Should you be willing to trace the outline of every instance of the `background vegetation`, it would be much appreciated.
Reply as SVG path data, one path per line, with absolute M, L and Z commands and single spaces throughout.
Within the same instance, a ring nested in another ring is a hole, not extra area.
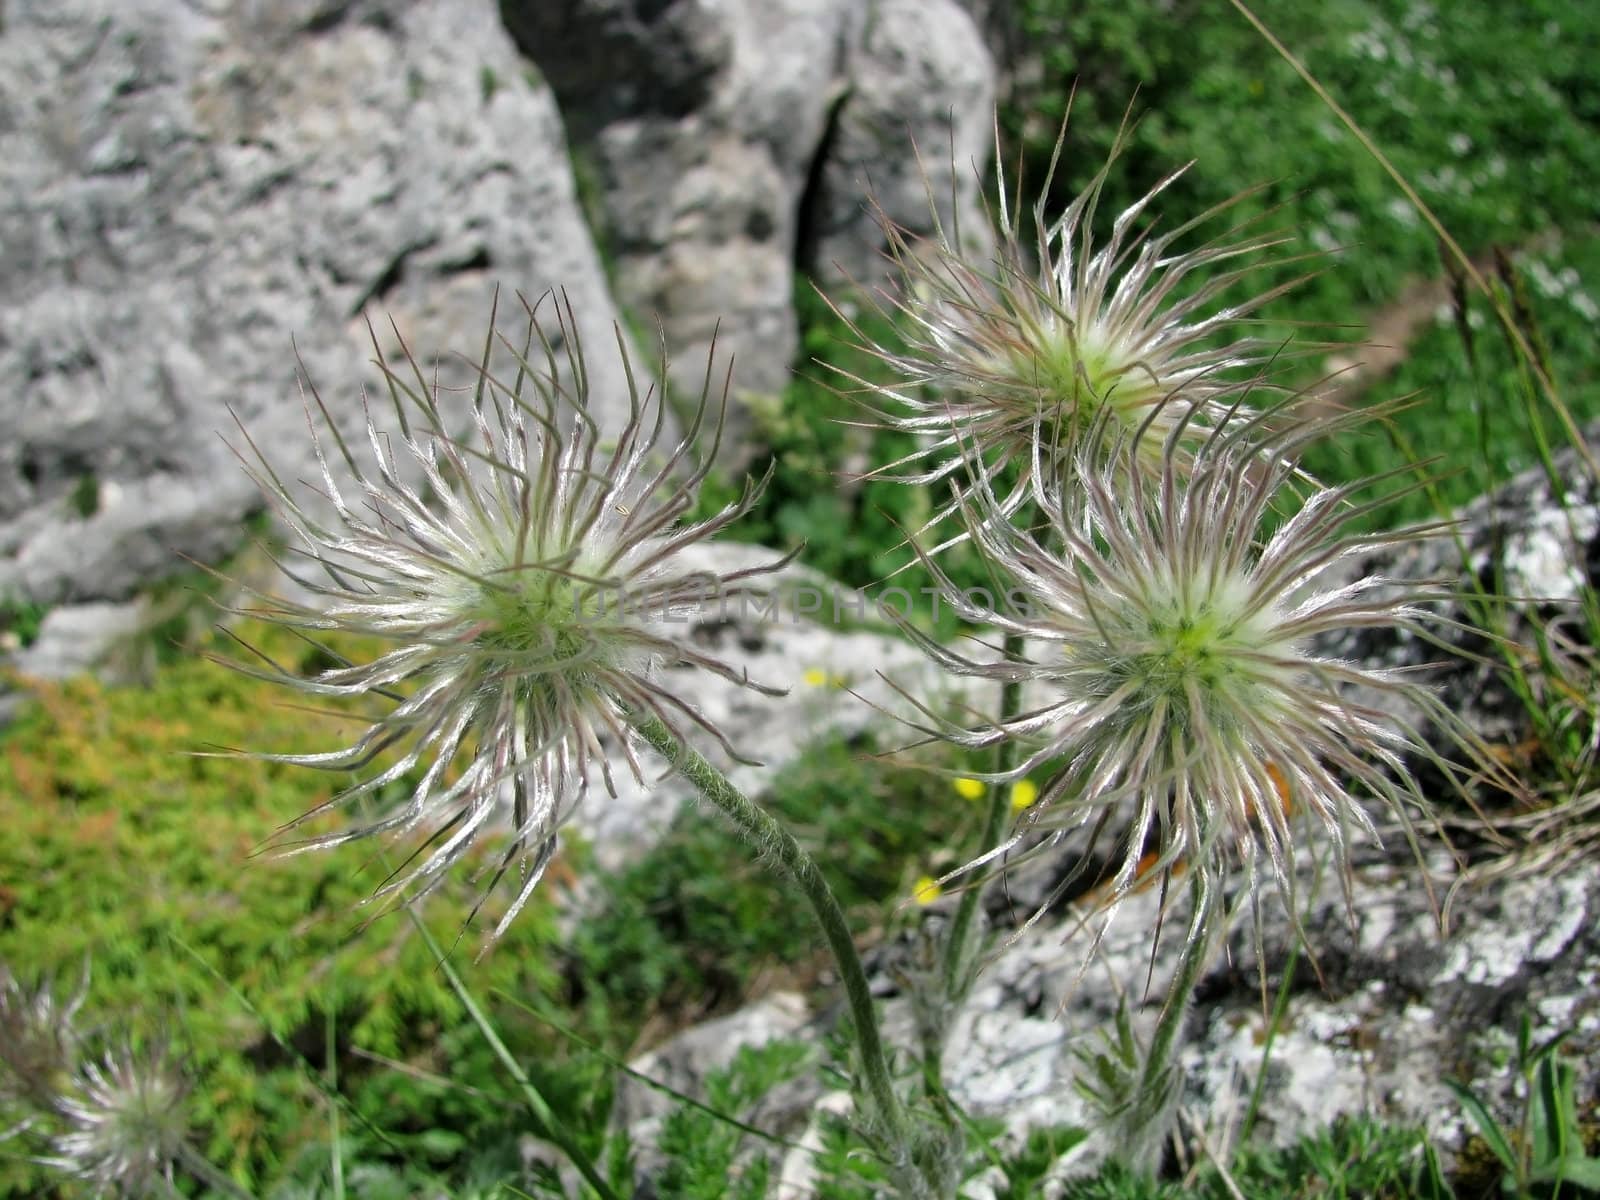
M 328 744 L 327 717 L 280 707 L 264 687 L 205 663 L 187 621 L 165 631 L 182 642 L 140 686 L 29 686 L 35 703 L 0 738 L 0 958 L 22 977 L 48 971 L 71 981 L 92 961 L 88 1010 L 147 1033 L 173 1026 L 200 1086 L 196 1133 L 211 1157 L 255 1193 L 326 1194 L 335 1129 L 354 1195 L 491 1194 L 504 1179 L 533 1187 L 517 1138 L 534 1127 L 408 921 L 358 907 L 386 870 L 359 848 L 263 863 L 248 859 L 277 826 L 325 800 L 329 781 L 312 773 L 187 753 L 203 745 L 304 747 Z M 1315 275 L 1265 313 L 1267 333 L 1355 342 L 1375 328 L 1400 344 L 1388 370 L 1363 377 L 1346 401 L 1417 393 L 1391 438 L 1341 445 L 1312 466 L 1333 480 L 1399 461 L 1419 446 L 1454 470 L 1443 497 L 1459 502 L 1535 460 L 1537 419 L 1523 373 L 1479 302 L 1457 299 L 1431 234 L 1323 106 L 1229 6 L 1201 1 L 1018 0 L 1024 60 L 1002 124 L 1029 181 L 1040 181 L 1074 78 L 1079 82 L 1057 194 L 1070 196 L 1106 158 L 1130 96 L 1139 115 L 1107 200 L 1130 200 L 1177 164 L 1200 160 L 1165 196 L 1164 213 L 1184 216 L 1262 182 L 1255 209 L 1328 257 Z M 1432 4 L 1423 0 L 1277 0 L 1260 11 L 1388 151 L 1487 271 L 1504 247 L 1502 281 L 1580 420 L 1600 415 L 1600 201 L 1600 7 L 1577 0 Z M 774 981 L 814 984 L 813 937 L 805 919 L 771 902 L 770 882 L 708 815 L 689 812 L 645 862 L 616 878 L 595 879 L 575 845 L 501 947 L 481 963 L 452 959 L 519 1059 L 592 1149 L 598 1150 L 615 1078 L 611 1063 L 690 1021 L 730 1009 Z M 806 363 L 780 405 L 760 416 L 777 471 L 772 489 L 738 536 L 785 548 L 805 542 L 808 563 L 855 585 L 873 585 L 906 560 L 900 530 L 925 520 L 929 500 L 912 489 L 846 478 L 819 488 L 843 464 L 885 462 L 910 446 L 830 421 L 853 411 L 828 385 L 827 363 L 869 370 L 802 279 Z M 864 760 L 872 745 L 819 745 L 766 799 L 817 847 L 861 932 L 883 933 L 937 847 L 975 816 L 938 776 Z M 1250 1196 L 1421 1195 L 1418 1135 L 1356 1123 L 1313 1135 L 1291 1154 L 1248 1153 L 1234 1165 Z M 688 1109 L 667 1128 L 685 1163 L 658 1195 L 711 1196 L 740 1139 Z M 735 1107 L 800 1065 L 781 1048 L 713 1083 Z M 827 1196 L 864 1196 L 869 1169 L 839 1134 L 826 1152 Z M 1060 1132 L 1004 1164 L 1009 1196 L 1026 1197 L 1069 1134 Z M 16 1157 L 0 1158 L 0 1193 L 49 1194 L 48 1176 Z M 427 922 L 448 946 L 473 898 L 464 886 L 431 905 Z M 1148 1196 L 1113 1170 L 1077 1195 Z M 40 614 L 0 605 L 0 624 L 26 642 Z M 268 630 L 245 631 L 271 654 L 302 653 Z M 1334 351 L 1299 364 L 1307 383 L 1329 368 Z M 1381 519 L 1427 516 L 1421 494 Z M 571 884 L 600 899 L 574 917 Z

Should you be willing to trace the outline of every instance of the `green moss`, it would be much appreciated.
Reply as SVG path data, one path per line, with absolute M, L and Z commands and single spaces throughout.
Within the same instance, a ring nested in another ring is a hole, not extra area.
M 101 491 L 98 479 L 91 473 L 85 473 L 78 477 L 69 496 L 69 506 L 78 517 L 86 520 L 98 513 L 101 503 Z
M 326 1015 L 336 1023 L 341 1089 L 354 1111 L 348 1136 L 370 1162 L 456 1171 L 482 1147 L 515 1137 L 527 1120 L 503 1095 L 499 1074 L 407 920 L 361 907 L 393 863 L 364 844 L 281 859 L 257 856 L 279 827 L 324 802 L 345 781 L 334 775 L 236 757 L 196 757 L 192 751 L 221 746 L 308 752 L 338 741 L 337 715 L 289 706 L 276 689 L 191 657 L 160 665 L 147 688 L 113 688 L 87 680 L 34 688 L 32 708 L 0 736 L 0 960 L 25 977 L 49 971 L 73 979 L 86 959 L 94 966 L 87 1011 L 140 1029 L 173 1028 L 199 1083 L 197 1115 L 207 1152 L 254 1187 L 283 1173 L 324 1135 L 327 1110 L 306 1064 L 320 1072 Z M 567 1005 L 566 1021 L 617 1053 L 632 1046 L 642 1029 L 736 1006 L 766 971 L 792 968 L 808 978 L 817 952 L 810 918 L 796 905 L 773 903 L 782 886 L 712 814 L 690 811 L 638 866 L 599 887 L 607 902 L 597 917 L 558 937 L 555 921 L 564 886 L 584 859 L 567 849 L 505 940 L 483 962 L 454 961 L 477 996 L 499 992 Z M 909 879 L 929 869 L 928 847 L 970 835 L 979 813 L 926 770 L 890 769 L 871 757 L 872 744 L 835 741 L 820 745 L 783 776 L 769 802 L 818 851 L 860 929 L 876 927 L 909 893 Z M 609 1101 L 609 1071 L 513 1008 L 496 1012 L 504 1036 L 563 1114 L 598 1144 Z M 478 893 L 466 879 L 452 880 L 428 902 L 427 922 L 450 947 Z M 239 634 L 286 666 L 314 669 L 317 651 L 279 629 L 246 625 Z M 477 1092 L 417 1081 L 357 1055 L 358 1048 L 471 1084 Z M 41 1186 L 31 1167 L 0 1163 L 0 1190 Z M 460 1133 L 465 1144 L 440 1157 L 436 1130 Z M 336 828 L 345 816 L 313 820 L 306 833 Z M 491 901 L 478 924 L 493 920 L 499 901 Z
M 281 826 L 323 802 L 341 784 L 337 777 L 238 758 L 195 757 L 193 751 L 219 746 L 301 750 L 329 744 L 329 717 L 283 706 L 272 689 L 193 658 L 162 668 L 151 688 L 108 688 L 88 680 L 34 688 L 32 708 L 0 737 L 0 960 L 24 977 L 48 971 L 72 978 L 87 960 L 94 967 L 88 1009 L 143 1028 L 172 1026 L 202 1082 L 199 1111 L 213 1157 L 250 1178 L 274 1173 L 282 1155 L 320 1131 L 324 1117 L 297 1059 L 278 1045 L 319 1047 L 322 1012 L 339 1013 L 342 1054 L 361 1048 L 402 1059 L 437 1053 L 441 1031 L 461 1021 L 459 1006 L 403 916 L 382 917 L 357 938 L 361 924 L 380 915 L 359 906 L 384 876 L 385 864 L 360 846 L 279 860 L 254 857 Z M 476 988 L 528 989 L 551 980 L 551 909 L 536 901 L 492 957 L 461 968 Z M 398 1117 L 380 1103 L 387 1075 L 356 1059 L 344 1074 L 352 1101 L 390 1129 L 433 1119 L 426 1104 Z M 445 888 L 428 910 L 429 922 L 449 946 L 475 897 L 465 884 Z M 247 633 L 265 652 L 292 662 L 308 648 L 283 634 L 264 629 Z M 27 1167 L 0 1165 L 0 1180 L 28 1178 Z M 237 988 L 249 1007 L 235 999 L 218 978 Z
M 50 606 L 33 601 L 4 600 L 0 602 L 0 640 L 0 655 L 10 649 L 4 642 L 14 639 L 16 648 L 24 648 L 32 645 L 37 639 Z

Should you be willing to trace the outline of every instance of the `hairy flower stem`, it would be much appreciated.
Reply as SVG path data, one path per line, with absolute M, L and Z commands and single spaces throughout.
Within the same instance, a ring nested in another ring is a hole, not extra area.
M 1181 1076 L 1171 1061 L 1181 1032 L 1187 1020 L 1195 987 L 1210 957 L 1216 888 L 1197 865 L 1190 873 L 1191 916 L 1182 957 L 1162 1008 L 1131 1104 L 1121 1124 L 1122 1157 L 1137 1169 L 1153 1173 L 1159 1165 L 1162 1145 L 1168 1133 L 1182 1087 Z
M 982 895 L 984 879 L 972 882 L 962 893 L 952 924 L 944 967 L 946 993 L 952 1003 L 960 1003 L 974 979 L 973 961 L 977 952 L 973 924 Z M 1008 788 L 996 784 L 990 790 L 988 807 L 978 847 L 978 854 L 986 853 L 998 844 L 1004 831 L 1010 807 Z M 1001 688 L 999 723 L 1009 722 L 1021 712 L 1022 685 L 1020 680 L 1007 680 Z M 1001 775 L 1013 770 L 1019 743 L 1007 738 L 996 746 L 994 773 Z M 1021 658 L 1025 639 L 1018 633 L 1008 633 L 1004 640 L 1004 654 L 1008 661 Z
M 631 722 L 643 738 L 694 785 L 702 797 L 717 807 L 756 851 L 775 860 L 781 871 L 798 885 L 813 909 L 841 976 L 854 1025 L 857 1049 L 876 1116 L 898 1160 L 891 1165 L 896 1177 L 907 1176 L 912 1155 L 912 1127 L 893 1085 L 867 978 L 840 905 L 815 862 L 783 826 L 741 792 L 701 755 L 676 737 L 658 718 L 635 712 Z

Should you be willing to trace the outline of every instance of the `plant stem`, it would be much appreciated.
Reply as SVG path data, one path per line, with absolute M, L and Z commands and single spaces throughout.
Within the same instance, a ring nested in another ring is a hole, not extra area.
M 964 998 L 972 980 L 969 968 L 976 949 L 969 944 L 973 937 L 972 926 L 981 897 L 984 879 L 972 880 L 962 893 L 952 924 L 944 967 L 946 993 L 953 1004 Z M 997 782 L 992 788 L 978 850 L 979 854 L 986 853 L 997 844 L 1004 830 L 1010 806 L 1008 789 Z M 1022 685 L 1021 680 L 1008 680 L 1003 684 L 1000 702 L 999 721 L 1003 723 L 1016 716 L 1021 707 Z M 1018 747 L 1014 739 L 1005 738 L 996 747 L 995 774 L 1005 774 L 1014 766 Z M 1025 642 L 1020 634 L 1008 633 L 1004 640 L 1004 653 L 1008 662 L 1021 658 Z
M 576 1139 L 555 1114 L 522 1067 L 510 1052 L 425 925 L 412 907 L 407 906 L 406 911 L 454 992 L 496 1056 L 520 1088 L 528 1108 L 541 1126 L 540 1133 L 563 1153 L 601 1200 L 620 1200 L 616 1193 L 600 1174 L 593 1162 L 577 1143 Z
M 179 1144 L 177 1159 L 194 1176 L 213 1189 L 236 1200 L 250 1200 L 249 1194 L 237 1185 L 225 1174 L 202 1155 L 186 1144 Z M 181 1196 L 180 1192 L 173 1188 L 173 1195 Z
M 342 1144 L 338 1105 L 329 1103 L 330 1142 L 331 1148 L 330 1161 L 332 1200 L 345 1200 Z M 331 1005 L 325 1009 L 325 1047 L 327 1084 L 330 1094 L 337 1094 L 338 1080 L 336 1023 Z
M 635 712 L 631 721 L 641 736 L 694 785 L 702 797 L 717 807 L 756 851 L 775 860 L 782 871 L 799 886 L 812 907 L 840 974 L 855 1027 L 856 1043 L 871 1100 L 901 1161 L 895 1165 L 904 1172 L 912 1153 L 911 1124 L 894 1088 L 868 982 L 842 909 L 814 860 L 782 825 L 740 791 L 721 772 L 696 751 L 682 742 L 657 716 Z
M 1245 1116 L 1239 1127 L 1238 1144 L 1246 1144 L 1255 1126 L 1265 1089 L 1272 1050 L 1286 1011 L 1301 949 L 1301 941 L 1296 937 L 1291 946 L 1281 982 L 1266 1029 L 1262 1053 Z
M 1187 1019 L 1193 992 L 1209 958 L 1212 942 L 1211 913 L 1215 901 L 1212 886 L 1198 863 L 1189 869 L 1192 911 L 1183 954 L 1158 1020 L 1126 1123 L 1125 1148 L 1136 1165 L 1153 1165 L 1166 1132 L 1165 1118 L 1181 1089 L 1181 1079 L 1173 1079 L 1171 1061 L 1178 1037 Z

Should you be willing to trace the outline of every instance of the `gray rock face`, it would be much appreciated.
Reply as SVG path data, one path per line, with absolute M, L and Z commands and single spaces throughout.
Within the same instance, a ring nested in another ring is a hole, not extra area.
M 818 166 L 801 256 L 824 280 L 842 277 L 872 286 L 881 277 L 883 240 L 878 224 L 863 208 L 863 196 L 870 195 L 884 218 L 921 233 L 930 231 L 930 197 L 954 240 L 953 216 L 962 220 L 960 234 L 969 247 L 986 250 L 988 229 L 979 220 L 979 182 L 992 150 L 996 69 L 972 20 L 952 3 L 931 5 L 921 0 L 877 0 L 862 37 L 848 61 L 851 87 L 836 115 L 823 159 Z
M 762 3 L 618 0 L 502 0 L 507 24 L 556 89 L 573 135 L 594 173 L 605 240 L 613 255 L 619 300 L 638 315 L 658 314 L 670 344 L 679 349 L 679 386 L 697 390 L 705 351 L 713 339 L 738 360 L 737 391 L 768 394 L 783 387 L 798 342 L 791 295 L 795 267 L 839 265 L 866 284 L 877 274 L 878 229 L 863 203 L 864 187 L 873 186 L 890 218 L 925 231 L 930 212 L 911 145 L 923 146 L 935 197 L 950 196 L 951 112 L 959 193 L 970 208 L 976 189 L 968 164 L 986 161 L 995 70 L 978 28 L 954 0 L 767 0 Z
M 0 602 L 66 607 L 122 601 L 191 558 L 215 562 L 241 542 L 240 521 L 262 503 L 220 438 L 238 416 L 290 477 L 309 466 L 295 355 L 347 429 L 360 419 L 358 380 L 377 384 L 363 313 L 373 314 L 386 355 L 398 352 L 400 335 L 425 356 L 478 346 L 495 284 L 534 295 L 563 286 L 589 342 L 596 408 L 624 408 L 623 377 L 610 347 L 615 311 L 582 217 L 553 94 L 519 54 L 508 27 L 557 89 L 602 181 L 603 214 L 625 300 L 645 319 L 658 312 L 685 389 L 698 390 L 717 321 L 725 317 L 721 344 L 740 355 L 739 387 L 761 393 L 782 387 L 795 349 L 792 276 L 801 249 L 868 276 L 876 240 L 859 188 L 874 184 L 893 219 L 927 222 L 909 137 L 927 147 L 935 195 L 947 195 L 947 113 L 957 112 L 957 161 L 983 158 L 993 70 L 972 20 L 951 0 L 902 11 L 907 0 L 775 0 L 761 5 L 623 0 L 492 5 L 489 0 L 298 0 L 275 4 L 36 0 L 8 5 L 0 54 L 0 367 L 16 383 L 0 403 Z M 36 663 L 83 662 L 125 626 L 90 606 L 70 622 L 81 644 L 40 647 Z
M 1543 640 L 1576 681 L 1586 677 L 1577 660 L 1586 652 L 1587 632 L 1579 599 L 1582 587 L 1600 587 L 1600 481 L 1576 451 L 1566 448 L 1554 457 L 1561 498 L 1543 468 L 1532 468 L 1456 513 L 1460 546 L 1451 535 L 1435 537 L 1395 552 L 1379 551 L 1353 567 L 1355 572 L 1385 574 L 1400 580 L 1443 580 L 1463 596 L 1510 597 L 1516 603 L 1452 601 L 1441 612 L 1469 628 L 1440 631 L 1446 643 L 1464 653 L 1451 657 L 1429 641 L 1388 630 L 1354 630 L 1328 639 L 1324 652 L 1377 665 L 1424 669 L 1442 704 L 1493 744 L 1513 746 L 1527 737 L 1531 722 L 1503 667 L 1505 653 L 1479 632 L 1486 611 L 1501 627 L 1496 631 L 1526 651 L 1524 659 L 1536 695 L 1551 687 L 1530 650 Z M 1450 752 L 1425 713 L 1397 712 Z M 1600 422 L 1583 431 L 1590 448 L 1600 446 Z
M 372 312 L 387 354 L 398 348 L 388 318 L 421 353 L 480 348 L 495 283 L 536 295 L 553 284 L 565 287 L 592 343 L 609 351 L 614 311 L 578 208 L 558 114 L 549 90 L 533 83 L 489 0 L 298 0 L 292 3 L 176 4 L 158 0 L 24 0 L 7 5 L 0 47 L 0 371 L 11 382 L 0 403 L 0 598 L 56 605 L 120 599 L 181 565 L 178 554 L 214 561 L 241 540 L 240 519 L 261 502 L 221 439 L 235 413 L 291 477 L 310 456 L 296 380 L 296 350 L 338 418 L 352 428 L 360 417 L 360 379 L 376 383 L 362 312 Z M 615 354 L 591 356 L 600 405 L 627 406 Z

